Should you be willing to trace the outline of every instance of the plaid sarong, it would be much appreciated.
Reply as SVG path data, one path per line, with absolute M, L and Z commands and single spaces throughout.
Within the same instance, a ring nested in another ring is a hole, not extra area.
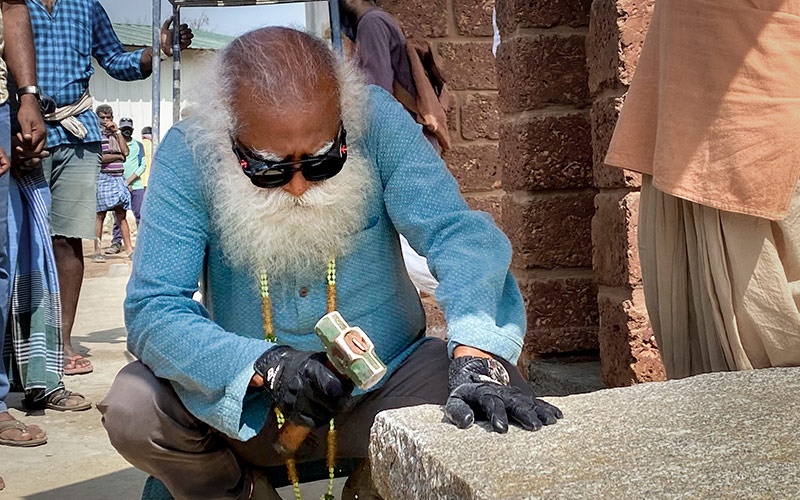
M 97 203 L 96 212 L 104 212 L 120 206 L 126 210 L 130 210 L 131 194 L 126 185 L 123 177 L 109 175 L 102 172 L 99 175 L 97 189 Z
M 63 375 L 63 346 L 61 336 L 61 304 L 58 279 L 48 220 L 48 212 L 50 204 L 50 192 L 42 171 L 11 181 L 9 190 L 10 208 L 8 218 L 9 224 L 9 257 L 16 265 L 13 281 L 14 285 L 11 306 L 10 326 L 7 330 L 6 345 L 14 348 L 4 350 L 4 360 L 12 387 L 21 388 L 27 392 L 39 390 L 49 392 L 58 387 Z

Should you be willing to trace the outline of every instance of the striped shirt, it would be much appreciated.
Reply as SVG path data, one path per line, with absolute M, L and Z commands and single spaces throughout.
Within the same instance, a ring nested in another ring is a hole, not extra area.
M 88 87 L 93 70 L 91 61 L 92 55 L 109 75 L 118 80 L 131 81 L 143 78 L 139 67 L 143 50 L 127 52 L 113 30 L 112 24 L 98 0 L 56 0 L 52 15 L 39 0 L 26 0 L 32 23 L 37 64 L 38 83 L 44 93 L 54 98 L 59 108 L 77 102 Z M 47 146 L 51 147 L 67 143 L 96 142 L 101 141 L 101 133 L 97 117 L 92 111 L 88 110 L 77 117 L 89 132 L 82 141 L 68 132 L 57 122 L 47 122 Z
M 120 153 L 120 148 L 118 142 L 118 138 L 115 134 L 109 135 L 104 134 L 103 132 L 101 141 L 102 155 L 116 153 Z M 104 173 L 114 177 L 119 177 L 123 176 L 124 170 L 124 164 L 120 162 L 115 162 L 111 163 L 101 163 L 101 173 Z

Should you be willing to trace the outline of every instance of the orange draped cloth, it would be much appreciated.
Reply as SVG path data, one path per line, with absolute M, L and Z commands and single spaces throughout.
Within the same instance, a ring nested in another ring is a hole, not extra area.
M 654 187 L 665 193 L 713 208 L 776 220 L 785 218 L 800 176 L 800 0 L 656 0 L 655 11 L 632 84 L 622 111 L 605 161 L 610 165 L 652 175 Z

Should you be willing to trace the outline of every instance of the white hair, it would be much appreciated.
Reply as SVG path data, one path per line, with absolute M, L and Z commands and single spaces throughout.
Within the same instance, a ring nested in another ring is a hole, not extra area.
M 254 41 L 265 37 L 243 35 L 212 61 L 195 101 L 202 104 L 196 108 L 188 124 L 187 137 L 195 160 L 205 171 L 213 227 L 219 236 L 223 253 L 232 265 L 253 271 L 264 269 L 272 276 L 293 273 L 317 272 L 324 276 L 324 264 L 330 257 L 347 252 L 352 235 L 364 226 L 366 205 L 372 183 L 371 166 L 355 143 L 360 142 L 365 130 L 365 106 L 367 95 L 363 78 L 351 61 L 339 58 L 321 41 L 307 34 L 284 28 L 265 28 L 257 31 L 275 30 L 287 40 L 266 36 L 275 43 L 287 41 L 292 47 L 278 55 L 267 47 L 253 48 Z M 238 86 L 245 84 L 254 87 L 260 110 L 265 103 L 272 110 L 284 111 L 293 110 L 319 96 L 309 95 L 309 82 L 315 85 L 323 71 L 336 79 L 342 121 L 348 137 L 348 158 L 341 172 L 332 178 L 312 185 L 301 197 L 295 197 L 281 188 L 267 189 L 255 187 L 243 173 L 233 152 L 231 139 L 237 132 L 237 113 L 246 113 L 251 110 L 234 110 L 232 96 Z M 287 53 L 306 53 L 296 46 L 312 46 L 308 56 L 294 61 L 287 60 Z M 242 69 L 234 66 L 242 61 L 241 50 L 248 52 L 246 77 L 242 80 Z

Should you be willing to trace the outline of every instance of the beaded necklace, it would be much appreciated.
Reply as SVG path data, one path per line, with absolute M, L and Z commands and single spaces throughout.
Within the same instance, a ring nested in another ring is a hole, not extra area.
M 273 329 L 271 302 L 269 291 L 269 280 L 266 270 L 262 269 L 259 274 L 262 312 L 262 322 L 265 340 L 274 343 L 278 342 Z M 331 418 L 327 435 L 327 451 L 326 462 L 329 476 L 327 492 L 319 500 L 334 500 L 333 491 L 333 486 L 335 466 L 336 444 L 334 420 Z M 327 265 L 326 275 L 327 289 L 327 314 L 336 310 L 336 274 L 335 259 L 331 258 Z M 288 457 L 286 461 L 287 475 L 293 486 L 296 500 L 302 500 L 299 485 L 300 484 L 295 461 L 293 457 Z M 277 406 L 274 409 L 278 425 L 278 430 L 282 429 L 285 422 L 285 417 Z

